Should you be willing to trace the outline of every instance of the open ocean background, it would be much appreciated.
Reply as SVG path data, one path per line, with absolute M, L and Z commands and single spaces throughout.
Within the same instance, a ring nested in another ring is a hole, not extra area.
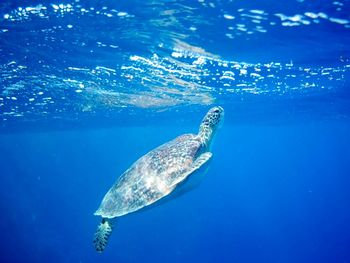
M 238 0 L 128 1 L 14 1 L 2 0 L 0 6 L 0 262 L 150 262 L 154 263 L 197 262 L 264 262 L 271 263 L 350 262 L 350 0 L 328 1 L 295 0 L 275 1 Z M 93 215 L 104 195 L 120 174 L 145 153 L 183 133 L 196 133 L 204 115 L 213 104 L 225 108 L 225 121 L 213 144 L 213 160 L 201 185 L 188 193 L 161 205 L 123 217 L 118 222 L 104 254 L 97 254 L 91 241 L 100 218 Z

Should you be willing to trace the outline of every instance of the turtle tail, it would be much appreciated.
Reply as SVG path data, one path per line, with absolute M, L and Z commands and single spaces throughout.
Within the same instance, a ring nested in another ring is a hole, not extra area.
M 101 222 L 98 226 L 96 232 L 94 236 L 94 240 L 93 241 L 95 248 L 97 252 L 102 253 L 104 250 L 108 242 L 108 240 L 111 234 L 113 229 L 113 225 L 111 221 L 105 218 L 103 218 Z

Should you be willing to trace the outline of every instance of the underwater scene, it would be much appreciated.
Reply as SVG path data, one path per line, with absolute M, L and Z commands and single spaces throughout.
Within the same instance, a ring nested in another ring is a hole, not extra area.
M 0 9 L 0 262 L 42 262 L 59 263 L 117 262 L 172 263 L 183 262 L 292 263 L 329 262 L 350 263 L 350 0 L 288 0 L 282 1 L 260 0 L 142 0 L 119 1 L 105 0 L 19 1 L 1 0 Z

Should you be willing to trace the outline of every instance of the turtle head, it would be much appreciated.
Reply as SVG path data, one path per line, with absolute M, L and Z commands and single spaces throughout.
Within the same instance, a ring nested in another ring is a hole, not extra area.
M 212 108 L 207 112 L 200 125 L 199 131 L 199 135 L 204 145 L 205 144 L 208 148 L 216 132 L 216 130 L 220 127 L 223 122 L 224 118 L 224 110 L 221 106 L 217 106 Z

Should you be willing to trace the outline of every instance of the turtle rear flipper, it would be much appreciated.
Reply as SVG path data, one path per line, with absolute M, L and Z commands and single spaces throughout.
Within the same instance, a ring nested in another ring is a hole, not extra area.
M 106 246 L 108 242 L 108 240 L 111 234 L 113 229 L 113 225 L 111 221 L 107 219 L 103 218 L 101 222 L 98 226 L 95 234 L 93 242 L 96 250 L 101 253 L 102 253 Z

